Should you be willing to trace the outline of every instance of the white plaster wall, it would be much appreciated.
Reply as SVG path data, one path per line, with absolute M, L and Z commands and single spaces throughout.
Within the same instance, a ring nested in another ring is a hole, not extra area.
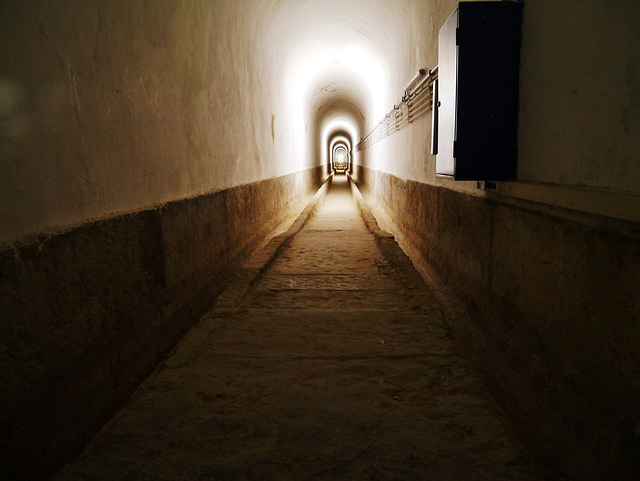
M 523 199 L 638 222 L 640 218 L 640 28 L 640 3 L 633 0 L 570 0 L 559 2 L 552 0 L 526 0 L 524 12 L 521 79 L 518 182 L 498 183 L 496 192 L 506 198 Z M 482 196 L 489 194 L 477 189 L 476 182 L 456 182 L 435 177 L 435 157 L 430 155 L 431 119 L 425 116 L 410 126 L 367 149 L 365 157 L 369 166 L 400 177 Z M 398 56 L 398 66 L 392 70 L 407 82 L 413 69 L 420 67 L 431 68 L 437 64 L 437 31 L 458 3 L 453 1 L 424 4 L 416 22 L 408 22 L 405 30 L 406 52 L 414 44 L 421 55 Z M 395 98 L 400 98 L 403 86 L 395 82 Z
M 362 136 L 393 103 L 391 95 L 404 80 L 394 78 L 399 59 L 420 54 L 421 47 L 406 40 L 417 40 L 416 30 L 406 31 L 405 25 L 419 23 L 425 6 L 420 1 L 302 0 L 192 0 L 164 2 L 118 0 L 83 3 L 71 0 L 55 2 L 2 2 L 0 18 L 0 174 L 0 241 L 16 240 L 22 236 L 74 226 L 81 223 L 313 167 L 324 161 L 317 153 L 319 126 L 325 125 L 326 116 L 356 119 Z
M 139 0 L 84 2 L 65 0 L 56 2 L 2 2 L 0 14 L 0 204 L 0 240 L 11 240 L 23 235 L 69 226 L 91 219 L 101 218 L 295 171 L 297 166 L 287 166 L 281 136 L 282 103 L 278 67 L 264 50 L 261 36 L 267 29 L 270 2 L 193 0 L 180 2 L 146 2 Z
M 437 65 L 438 33 L 441 26 L 458 4 L 456 0 L 434 1 L 404 1 L 404 15 L 401 27 L 395 33 L 398 43 L 392 56 L 391 75 L 388 94 L 391 108 L 400 102 L 404 92 L 404 88 L 419 68 L 431 69 Z M 429 113 L 403 129 L 368 148 L 361 156 L 366 159 L 365 165 L 403 178 L 429 183 L 436 183 L 435 170 L 435 158 L 430 153 L 431 118 Z
M 526 3 L 523 29 L 520 152 L 518 177 L 523 181 L 556 183 L 640 193 L 640 27 L 640 1 L 572 0 L 557 2 L 549 0 L 530 0 Z
M 437 31 L 458 3 L 453 0 L 280 0 L 265 0 L 146 2 L 142 0 L 107 0 L 85 3 L 63 0 L 53 3 L 2 2 L 0 16 L 0 242 L 84 222 L 305 169 L 323 162 L 317 152 L 318 126 L 325 124 L 325 115 L 359 119 L 363 137 L 401 97 L 404 86 L 418 68 L 437 65 Z M 522 75 L 519 182 L 498 184 L 500 194 L 628 218 L 640 217 L 640 29 L 640 4 L 634 0 L 527 0 L 525 10 Z M 434 157 L 429 154 L 430 120 L 428 115 L 402 131 L 378 143 L 360 157 L 367 165 L 401 177 L 485 196 L 473 183 L 457 183 L 436 178 Z

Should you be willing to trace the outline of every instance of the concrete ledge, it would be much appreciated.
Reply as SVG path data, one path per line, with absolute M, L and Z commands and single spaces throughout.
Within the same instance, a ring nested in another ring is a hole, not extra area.
M 385 257 L 399 276 L 401 282 L 408 292 L 417 297 L 422 296 L 426 296 L 433 297 L 426 293 L 427 287 L 419 273 L 412 264 L 411 260 L 397 243 L 393 235 L 388 232 L 381 229 L 358 188 L 356 184 L 350 176 L 349 178 L 350 186 L 360 214 L 368 230 L 373 234 L 380 249 Z
M 300 232 L 308 221 L 315 214 L 325 197 L 332 180 L 331 175 L 323 184 L 286 232 L 273 238 L 259 251 L 254 254 L 239 271 L 235 278 L 218 298 L 213 310 L 202 317 L 207 318 L 216 310 L 223 308 L 232 308 L 238 306 L 251 287 L 289 244 L 296 234 Z
M 210 306 L 251 252 L 286 213 L 290 202 L 320 180 L 322 167 L 180 201 L 156 208 L 84 225 L 60 234 L 49 234 L 0 249 L 0 381 L 3 387 L 0 398 L 0 479 L 46 479 L 82 449 L 86 443 Z
M 433 267 L 443 282 L 454 289 L 476 312 L 475 321 L 509 360 L 509 364 L 534 387 L 541 399 L 559 413 L 574 428 L 574 437 L 591 446 L 591 475 L 597 479 L 598 473 L 616 473 L 617 479 L 625 479 L 623 471 L 637 469 L 640 464 L 640 445 L 637 429 L 640 418 L 640 325 L 640 243 L 638 226 L 577 212 L 562 212 L 506 203 L 499 200 L 472 196 L 443 188 L 400 179 L 386 173 L 360 168 L 358 175 L 360 183 L 395 220 L 403 235 Z M 575 447 L 561 446 L 565 453 Z
M 237 313 L 237 309 L 251 288 L 290 243 L 296 235 L 313 216 L 322 204 L 332 180 L 331 175 L 323 184 L 286 232 L 274 237 L 261 249 L 252 255 L 243 266 L 236 273 L 233 279 L 218 297 L 213 308 L 203 315 L 198 322 L 187 334 L 172 351 L 164 364 L 169 368 L 176 368 L 186 363 L 213 329 L 216 318 L 229 316 Z

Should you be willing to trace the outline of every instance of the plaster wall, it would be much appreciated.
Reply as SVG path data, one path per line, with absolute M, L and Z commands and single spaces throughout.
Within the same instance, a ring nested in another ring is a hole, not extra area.
M 496 192 L 506 198 L 523 199 L 638 222 L 640 218 L 640 118 L 638 112 L 640 101 L 640 35 L 636 27 L 640 19 L 640 4 L 631 1 L 611 2 L 603 0 L 556 2 L 548 0 L 530 0 L 525 3 L 522 46 L 518 170 L 518 182 L 497 182 Z M 431 121 L 428 114 L 401 131 L 368 149 L 363 165 L 407 179 L 481 196 L 487 195 L 473 182 L 457 182 L 435 177 L 435 157 L 430 154 Z M 404 49 L 412 54 L 399 57 L 395 68 L 394 97 L 399 101 L 404 85 L 417 67 L 431 68 L 437 64 L 437 31 L 456 6 L 456 2 L 443 2 L 437 8 L 422 12 L 420 18 L 432 20 L 408 25 L 407 29 L 420 47 Z
M 205 1 L 173 2 L 115 1 L 86 3 L 67 0 L 59 2 L 2 2 L 0 20 L 0 144 L 0 241 L 11 241 L 26 235 L 73 226 L 79 223 L 151 207 L 170 201 L 205 194 L 307 168 L 284 154 L 283 99 L 279 68 L 262 37 L 268 28 L 270 2 L 211 2 Z

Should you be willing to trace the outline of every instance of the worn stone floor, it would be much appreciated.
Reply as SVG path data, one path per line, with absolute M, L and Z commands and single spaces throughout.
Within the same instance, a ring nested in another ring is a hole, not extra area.
M 337 176 L 318 211 L 273 262 L 244 292 L 234 285 L 135 393 L 126 407 L 109 422 L 75 462 L 64 468 L 54 479 L 61 480 L 434 480 L 536 480 L 540 478 L 511 436 L 500 413 L 454 347 L 436 299 L 407 264 L 388 260 L 363 222 L 344 177 Z

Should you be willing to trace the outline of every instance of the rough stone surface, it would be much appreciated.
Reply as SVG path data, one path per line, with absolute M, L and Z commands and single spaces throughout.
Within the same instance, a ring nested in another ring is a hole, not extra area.
M 47 477 L 84 446 L 88 440 L 115 411 L 181 337 L 211 305 L 211 299 L 220 293 L 233 274 L 298 198 L 306 196 L 308 185 L 318 185 L 320 168 L 169 204 L 164 207 L 84 225 L 70 231 L 6 247 L 0 251 L 0 433 L 0 478 L 9 479 Z
M 640 350 L 640 245 L 638 225 L 571 211 L 549 209 L 533 204 L 514 204 L 498 197 L 483 198 L 411 181 L 405 181 L 379 171 L 361 168 L 359 175 L 367 189 L 394 220 L 404 236 L 436 270 L 442 281 L 453 288 L 481 314 L 475 320 L 502 352 L 510 365 L 536 391 L 541 401 L 567 422 L 575 443 L 558 438 L 552 451 L 568 450 L 560 465 L 596 479 L 636 477 L 640 470 L 640 440 L 635 432 L 640 413 L 640 361 L 636 353 Z M 540 428 L 553 445 L 555 427 L 545 425 L 554 417 L 538 412 Z M 522 396 L 519 401 L 534 413 L 539 406 Z
M 56 481 L 86 479 L 161 479 L 296 480 L 348 479 L 529 480 L 540 479 L 503 424 L 501 414 L 457 353 L 437 302 L 418 276 L 403 272 L 412 265 L 387 258 L 359 217 L 346 182 L 333 182 L 328 198 L 315 217 L 290 240 L 289 246 L 235 303 L 218 303 L 194 328 L 80 456 L 55 477 Z M 406 287 L 402 284 L 412 278 L 418 282 Z

